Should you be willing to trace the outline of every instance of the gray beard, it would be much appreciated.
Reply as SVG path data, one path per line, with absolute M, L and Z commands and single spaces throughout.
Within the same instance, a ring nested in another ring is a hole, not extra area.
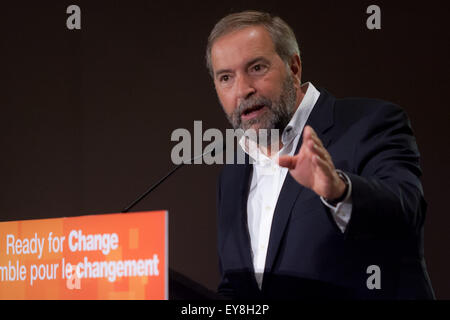
M 272 101 L 262 96 L 252 96 L 248 99 L 242 102 L 234 111 L 231 115 L 227 115 L 227 117 L 234 129 L 240 129 L 247 130 L 258 124 L 260 129 L 266 129 L 269 136 L 271 129 L 278 129 L 281 137 L 281 133 L 286 127 L 296 110 L 296 90 L 294 84 L 293 76 L 287 75 L 283 83 L 282 91 L 278 100 Z M 248 121 L 242 122 L 240 115 L 246 108 L 254 105 L 265 105 L 268 109 L 263 114 Z

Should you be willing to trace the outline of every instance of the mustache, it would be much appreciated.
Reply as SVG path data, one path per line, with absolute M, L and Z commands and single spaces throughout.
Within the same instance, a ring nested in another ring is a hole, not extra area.
M 255 96 L 241 102 L 238 106 L 234 111 L 234 116 L 240 118 L 241 115 L 248 110 L 249 110 L 257 106 L 261 106 L 263 105 L 269 108 L 270 110 L 272 107 L 272 101 L 262 96 Z

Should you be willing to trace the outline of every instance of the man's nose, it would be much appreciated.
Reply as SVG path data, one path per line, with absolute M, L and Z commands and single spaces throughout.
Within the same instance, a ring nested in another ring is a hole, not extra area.
M 256 89 L 255 89 L 251 80 L 248 76 L 244 75 L 242 75 L 237 77 L 237 84 L 236 82 L 237 88 L 237 96 L 239 101 L 245 100 L 247 99 L 256 92 Z

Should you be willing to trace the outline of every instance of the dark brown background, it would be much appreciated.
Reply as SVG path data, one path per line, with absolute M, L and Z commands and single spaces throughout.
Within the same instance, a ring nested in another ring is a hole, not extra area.
M 170 152 L 175 143 L 170 141 L 170 133 L 177 128 L 193 129 L 193 120 L 202 120 L 204 129 L 215 127 L 225 129 L 228 125 L 217 101 L 213 86 L 204 65 L 204 50 L 209 32 L 216 21 L 225 14 L 243 9 L 263 9 L 280 15 L 294 28 L 301 48 L 303 61 L 303 80 L 327 89 L 337 96 L 365 96 L 393 101 L 406 109 L 411 119 L 422 155 L 423 182 L 429 207 L 425 231 L 425 251 L 431 279 L 438 298 L 450 299 L 450 267 L 449 160 L 449 45 L 448 11 L 443 2 L 397 2 L 393 4 L 377 1 L 226 1 L 222 2 L 124 1 L 56 1 L 3 2 L 0 11 L 0 101 L 1 111 L 0 220 L 56 217 L 117 212 L 171 168 Z M 170 267 L 214 290 L 218 282 L 216 247 L 215 186 L 219 166 L 196 165 L 185 167 L 138 206 L 136 210 L 168 209 L 170 217 Z M 66 7 L 78 3 L 82 12 L 82 30 L 73 32 L 66 28 Z M 382 14 L 382 30 L 371 31 L 366 28 L 366 7 L 371 4 L 379 4 Z

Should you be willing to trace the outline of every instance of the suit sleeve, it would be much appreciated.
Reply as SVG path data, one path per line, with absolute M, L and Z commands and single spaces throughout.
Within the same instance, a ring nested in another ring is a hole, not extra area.
M 420 232 L 424 222 L 426 205 L 420 180 L 421 172 L 419 161 L 420 156 L 408 117 L 402 109 L 394 105 L 386 103 L 366 120 L 363 132 L 359 137 L 355 148 L 354 159 L 355 173 L 346 172 L 352 183 L 353 188 L 352 195 L 353 206 L 352 215 L 345 233 L 346 236 L 360 238 L 383 237 L 391 235 L 400 234 L 404 231 L 416 235 Z

